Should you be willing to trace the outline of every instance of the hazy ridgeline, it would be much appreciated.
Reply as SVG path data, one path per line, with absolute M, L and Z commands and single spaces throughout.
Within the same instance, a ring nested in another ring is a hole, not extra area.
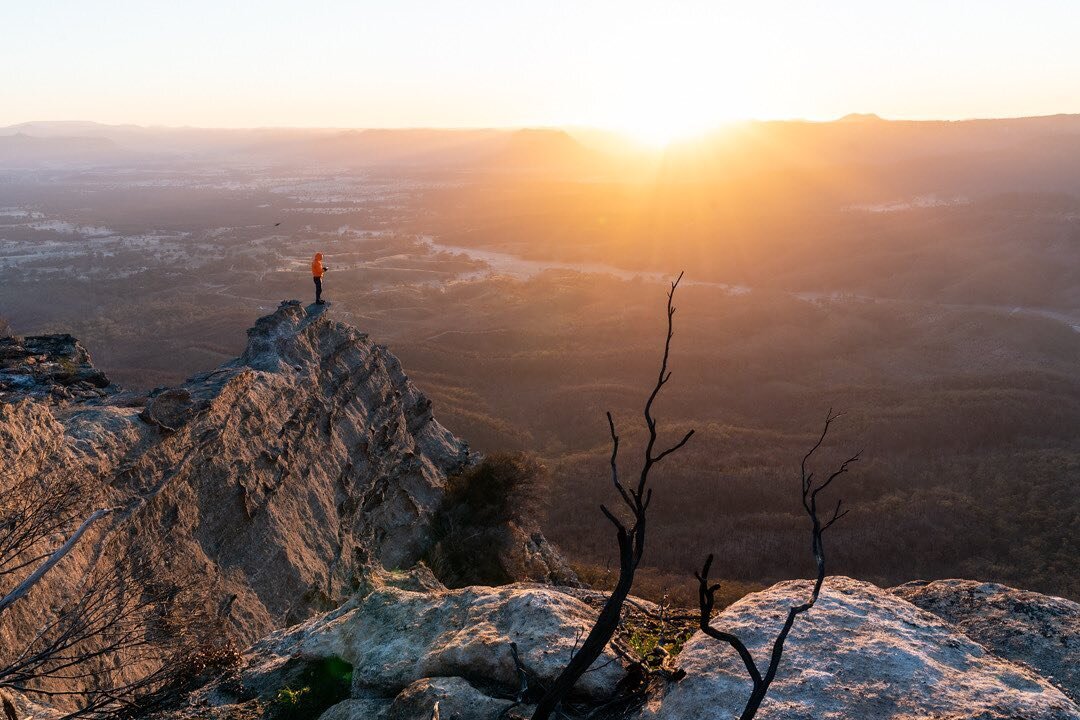
M 548 261 L 590 263 L 660 274 L 688 271 L 678 302 L 671 380 L 657 412 L 667 433 L 698 429 L 689 446 L 658 471 L 645 578 L 651 593 L 693 591 L 690 571 L 715 551 L 714 577 L 751 585 L 810 574 L 805 521 L 798 503 L 798 464 L 829 406 L 848 413 L 829 437 L 835 453 L 865 452 L 841 493 L 853 512 L 832 531 L 831 569 L 884 584 L 929 577 L 977 577 L 1080 598 L 1080 331 L 1080 228 L 1076 120 L 1063 117 L 1000 125 L 866 122 L 760 127 L 771 143 L 714 144 L 708 153 L 673 152 L 664 163 L 605 158 L 560 134 L 322 135 L 185 137 L 205 154 L 187 164 L 137 145 L 71 166 L 8 155 L 0 179 L 0 311 L 18 332 L 70 331 L 80 337 L 102 367 L 121 384 L 150 388 L 214 366 L 243 348 L 243 330 L 283 298 L 312 295 L 306 264 L 316 248 L 328 255 L 327 297 L 354 323 L 391 347 L 434 402 L 437 418 L 482 451 L 529 449 L 544 459 L 554 474 L 545 530 L 577 563 L 613 567 L 614 545 L 596 506 L 610 498 L 606 409 L 617 417 L 627 460 L 639 451 L 641 402 L 652 381 L 662 337 L 663 287 L 653 275 L 635 280 L 532 266 L 491 278 L 477 260 L 435 251 L 418 237 Z M 714 282 L 750 287 L 733 295 Z

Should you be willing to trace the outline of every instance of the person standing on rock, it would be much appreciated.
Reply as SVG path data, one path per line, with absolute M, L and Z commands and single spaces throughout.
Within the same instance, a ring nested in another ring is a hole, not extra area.
M 321 252 L 317 252 L 314 257 L 311 265 L 315 289 L 315 304 L 320 305 L 326 304 L 321 300 L 322 288 L 322 278 L 325 272 L 328 268 L 324 266 L 322 260 L 323 256 Z

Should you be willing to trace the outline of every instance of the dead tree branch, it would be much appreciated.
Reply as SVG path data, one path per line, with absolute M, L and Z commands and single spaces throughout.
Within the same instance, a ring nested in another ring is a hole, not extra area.
M 847 473 L 851 464 L 859 460 L 861 453 L 857 453 L 846 460 L 822 482 L 815 484 L 814 472 L 808 472 L 807 465 L 823 443 L 833 422 L 841 416 L 830 409 L 827 414 L 822 432 L 817 441 L 801 460 L 801 496 L 803 508 L 811 520 L 812 532 L 812 548 L 817 572 L 811 595 L 807 601 L 789 608 L 784 624 L 773 642 L 769 663 L 763 676 L 751 653 L 739 637 L 710 626 L 718 584 L 709 585 L 709 574 L 714 558 L 710 553 L 700 573 L 695 573 L 699 586 L 700 629 L 709 636 L 719 641 L 728 643 L 739 655 L 752 682 L 752 690 L 739 720 L 748 720 L 754 718 L 774 679 L 783 655 L 784 645 L 797 617 L 811 609 L 818 600 L 826 572 L 823 538 L 825 531 L 846 514 L 848 510 L 841 510 L 842 500 L 838 501 L 828 519 L 823 522 L 819 516 L 818 495 L 842 475 Z
M 0 614 L 24 595 L 38 582 L 65 556 L 73 549 L 83 535 L 94 522 L 113 511 L 113 507 L 96 510 L 88 516 L 65 543 L 55 551 L 29 576 L 0 600 Z
M 635 484 L 628 486 L 621 480 L 618 470 L 619 439 L 612 414 L 608 412 L 607 417 L 612 446 L 610 460 L 611 476 L 616 492 L 633 519 L 627 524 L 604 505 L 599 508 L 614 528 L 619 550 L 620 571 L 616 586 L 606 601 L 594 625 L 579 649 L 537 704 L 532 720 L 547 720 L 569 695 L 578 680 L 600 656 L 618 628 L 623 605 L 632 587 L 636 570 L 641 560 L 645 547 L 648 508 L 652 498 L 652 489 L 649 485 L 650 475 L 654 467 L 664 459 L 684 446 L 695 433 L 689 430 L 681 439 L 665 449 L 657 451 L 658 431 L 652 408 L 660 392 L 670 379 L 669 361 L 675 311 L 674 295 L 683 276 L 682 272 L 672 283 L 667 296 L 667 327 L 662 358 L 656 382 L 645 404 L 644 415 L 648 436 L 641 468 Z
M 68 717 L 105 717 L 161 699 L 163 689 L 179 688 L 209 668 L 231 660 L 220 624 L 206 621 L 208 590 L 197 568 L 130 539 L 139 533 L 116 533 L 117 523 L 132 520 L 116 508 L 91 509 L 101 499 L 86 478 L 76 474 L 42 472 L 21 474 L 0 472 L 0 620 L 15 625 L 17 642 L 0 647 L 0 686 L 43 698 L 69 710 Z M 42 617 L 21 607 L 35 598 Z M 65 575 L 54 570 L 69 563 L 80 569 Z M 96 532 L 108 516 L 114 524 L 105 533 Z M 92 548 L 84 548 L 95 534 Z

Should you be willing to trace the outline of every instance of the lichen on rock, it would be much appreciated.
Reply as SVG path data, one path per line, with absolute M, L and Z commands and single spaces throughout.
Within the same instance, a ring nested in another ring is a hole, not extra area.
M 777 677 L 757 715 L 760 719 L 809 720 L 835 719 L 896 720 L 923 717 L 992 720 L 1079 720 L 1080 708 L 1045 679 L 1030 670 L 996 656 L 937 617 L 872 584 L 841 577 L 828 578 L 814 609 L 799 617 L 787 641 Z M 750 679 L 732 648 L 699 632 L 686 644 L 679 661 L 688 676 L 651 700 L 639 715 L 640 720 L 689 720 L 710 716 L 737 717 L 750 693 Z M 788 581 L 741 599 L 714 618 L 712 625 L 738 635 L 762 664 L 766 663 L 772 640 L 790 606 L 809 595 L 810 581 Z
M 951 579 L 930 582 L 916 581 L 893 588 L 892 593 L 939 617 L 998 656 L 1029 667 L 1058 687 L 1075 701 L 1080 702 L 1080 604 L 1066 599 L 1013 588 L 1004 585 L 967 580 Z

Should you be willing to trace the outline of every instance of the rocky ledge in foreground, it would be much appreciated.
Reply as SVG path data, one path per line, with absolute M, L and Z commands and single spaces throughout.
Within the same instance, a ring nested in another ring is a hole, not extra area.
M 756 717 L 766 720 L 894 720 L 920 718 L 959 720 L 1080 720 L 1080 708 L 1045 678 L 1030 669 L 993 654 L 949 623 L 879 587 L 842 577 L 828 578 L 818 604 L 798 619 L 788 640 L 778 675 Z M 638 720 L 688 720 L 707 717 L 738 717 L 751 687 L 742 663 L 731 648 L 698 632 L 686 645 L 678 660 L 688 675 L 649 701 Z M 789 606 L 809 595 L 810 582 L 793 580 L 743 598 L 714 618 L 713 626 L 737 633 L 762 665 Z
M 595 608 L 575 597 L 550 586 L 527 584 L 447 590 L 421 572 L 380 576 L 338 610 L 270 635 L 247 650 L 238 669 L 192 695 L 185 707 L 162 715 L 168 718 L 272 718 L 281 716 L 331 720 L 430 720 L 436 701 L 443 720 L 529 717 L 532 707 L 514 701 L 522 688 L 522 669 L 534 689 L 554 680 L 595 618 Z M 598 705 L 615 693 L 626 672 L 627 645 L 620 643 L 619 653 L 610 647 L 577 686 L 575 700 Z
M 521 584 L 448 590 L 415 575 L 381 577 L 338 610 L 267 637 L 247 650 L 239 668 L 193 694 L 185 705 L 163 714 L 160 720 L 232 720 L 291 717 L 327 720 L 429 720 L 437 702 L 442 720 L 494 720 L 530 717 L 529 695 L 520 704 L 521 677 L 511 649 L 515 647 L 533 689 L 551 681 L 566 662 L 578 638 L 595 617 L 596 608 L 555 587 Z M 879 587 L 842 577 L 829 578 L 817 607 L 800 617 L 788 641 L 778 676 L 757 717 L 790 720 L 1019 720 L 1079 720 L 1080 708 L 1032 668 L 996 655 L 942 619 Z M 686 675 L 677 681 L 653 685 L 648 695 L 634 673 L 634 654 L 620 636 L 577 687 L 577 698 L 603 719 L 682 720 L 738 717 L 750 689 L 744 666 L 730 647 L 696 632 L 676 660 Z M 809 581 L 789 581 L 742 599 L 714 618 L 714 626 L 739 634 L 757 657 L 763 658 L 790 605 L 802 602 L 810 588 Z M 1058 599 L 1030 594 L 1032 603 L 1053 605 Z M 629 693 L 635 702 L 611 702 Z
M 1065 599 L 1017 589 L 994 583 L 950 579 L 930 582 L 923 581 L 908 583 L 892 589 L 896 595 L 941 618 L 998 656 L 1027 666 L 1057 686 L 1075 701 L 1080 701 L 1080 604 Z

